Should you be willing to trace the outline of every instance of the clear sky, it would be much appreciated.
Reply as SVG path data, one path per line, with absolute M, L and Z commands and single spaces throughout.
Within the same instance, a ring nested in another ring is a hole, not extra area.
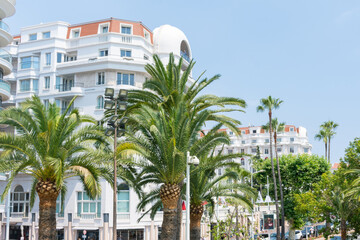
M 203 0 L 194 1 L 183 0 L 179 1 L 163 0 L 85 0 L 17 0 L 16 13 L 13 17 L 4 20 L 10 25 L 12 34 L 18 34 L 21 27 L 60 20 L 71 23 L 79 23 L 113 17 L 123 19 L 141 21 L 152 30 L 160 25 L 169 24 L 180 28 L 188 37 L 196 63 L 194 77 L 206 70 L 206 75 L 211 76 L 218 73 L 222 75 L 221 79 L 208 89 L 207 93 L 214 93 L 221 96 L 231 96 L 245 99 L 248 105 L 245 114 L 239 113 L 232 115 L 242 121 L 243 125 L 260 125 L 266 122 L 267 114 L 257 113 L 255 109 L 260 99 L 269 95 L 284 100 L 283 106 L 274 113 L 280 120 L 287 123 L 306 127 L 314 153 L 323 154 L 324 144 L 313 140 L 321 122 L 332 120 L 340 125 L 332 142 L 332 162 L 338 161 L 344 154 L 344 150 L 355 137 L 360 137 L 359 123 L 360 113 L 360 80 L 360 1 L 356 0 L 339 1 L 327 0 L 304 0 L 300 1 L 290 0 L 225 0 L 221 1 Z

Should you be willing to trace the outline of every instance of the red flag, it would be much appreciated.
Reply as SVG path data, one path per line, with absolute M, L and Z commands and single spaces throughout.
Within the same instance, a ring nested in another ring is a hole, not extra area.
M 186 210 L 186 206 L 184 200 L 182 203 L 182 210 Z

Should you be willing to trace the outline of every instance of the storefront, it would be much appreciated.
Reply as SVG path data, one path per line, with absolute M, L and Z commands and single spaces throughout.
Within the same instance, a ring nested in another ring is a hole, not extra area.
M 14 225 L 10 225 L 9 238 L 14 240 L 18 240 L 21 239 L 22 235 L 22 231 L 23 232 L 24 240 L 29 240 L 29 226 Z
M 117 230 L 117 235 L 119 239 L 120 240 L 144 240 L 144 230 L 142 229 L 124 229 L 120 230 Z
M 78 230 L 77 232 L 77 236 L 78 238 L 76 239 L 87 240 L 99 240 L 99 230 Z

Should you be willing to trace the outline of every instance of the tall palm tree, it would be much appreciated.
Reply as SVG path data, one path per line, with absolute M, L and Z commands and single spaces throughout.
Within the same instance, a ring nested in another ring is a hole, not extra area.
M 321 129 L 320 128 L 319 134 L 318 132 L 315 136 L 315 139 L 319 141 L 323 140 L 323 141 L 325 145 L 325 159 L 328 159 L 327 154 L 327 149 L 328 139 L 327 132 L 325 130 Z
M 132 132 L 140 132 L 137 140 L 130 138 L 138 147 L 145 141 L 156 149 L 157 158 L 162 159 L 163 164 L 167 165 L 166 175 L 158 174 L 156 168 L 143 168 L 142 187 L 148 183 L 146 179 L 152 179 L 163 186 L 160 190 L 160 197 L 164 205 L 164 215 L 162 233 L 162 239 L 175 239 L 176 233 L 181 231 L 177 228 L 181 223 L 172 218 L 176 215 L 181 219 L 181 206 L 179 198 L 183 185 L 186 163 L 186 152 L 190 151 L 193 156 L 198 154 L 203 145 L 211 146 L 212 142 L 206 138 L 198 139 L 198 134 L 204 126 L 206 121 L 213 121 L 223 124 L 237 134 L 239 132 L 237 125 L 241 122 L 223 115 L 222 112 L 241 111 L 246 107 L 245 101 L 237 98 L 219 97 L 212 95 L 199 96 L 200 92 L 211 83 L 219 78 L 219 74 L 209 79 L 201 79 L 201 75 L 194 83 L 189 81 L 194 62 L 190 62 L 186 70 L 182 72 L 182 58 L 176 65 L 174 57 L 171 53 L 166 68 L 157 55 L 154 56 L 154 65 L 148 64 L 145 68 L 152 77 L 143 84 L 144 90 L 129 90 L 128 100 L 130 105 L 126 113 L 131 119 L 129 124 L 133 125 Z M 155 157 L 142 150 L 138 149 L 139 154 L 145 159 Z M 165 195 L 173 190 L 171 196 Z M 174 209 L 175 199 L 178 207 Z M 235 108 L 225 108 L 229 105 Z M 153 162 L 154 167 L 158 163 Z M 147 115 L 148 119 L 142 117 Z M 202 152 L 208 149 L 201 149 Z
M 334 122 L 329 120 L 330 121 L 325 122 L 320 126 L 325 132 L 327 137 L 328 147 L 328 155 L 327 153 L 328 159 L 329 164 L 331 160 L 330 157 L 330 148 L 331 138 L 336 134 L 335 130 L 338 126 L 338 124 Z
M 277 166 L 278 177 L 280 193 L 281 207 L 281 232 L 285 234 L 285 220 L 284 203 L 283 188 L 281 175 L 279 159 L 277 148 L 278 134 L 279 133 L 283 132 L 285 128 L 285 122 L 279 123 L 277 118 L 273 118 L 275 119 L 272 119 L 272 127 L 274 134 L 274 139 L 275 151 Z M 268 131 L 270 127 L 268 122 L 266 126 L 265 124 L 262 128 Z
M 268 109 L 269 122 L 272 123 L 272 111 L 279 108 L 280 105 L 283 101 L 278 98 L 273 98 L 270 96 L 266 97 L 268 98 L 263 98 L 260 100 L 260 104 L 257 108 L 258 113 L 259 112 L 263 112 Z M 278 199 L 277 190 L 276 177 L 273 160 L 272 143 L 272 124 L 270 124 L 269 127 L 270 147 L 270 156 L 272 168 L 272 172 L 274 185 L 274 190 L 275 202 L 277 219 L 277 223 L 279 223 L 279 214 Z M 280 233 L 279 224 L 276 225 L 277 235 L 277 240 L 280 240 Z M 281 235 L 281 239 L 284 239 L 284 232 L 282 232 Z
M 33 179 L 30 201 L 31 208 L 35 202 L 36 193 L 39 198 L 39 236 L 39 240 L 56 240 L 56 200 L 59 194 L 64 202 L 66 190 L 66 179 L 79 176 L 87 193 L 90 197 L 95 198 L 101 191 L 99 180 L 101 176 L 111 181 L 108 171 L 95 161 L 91 161 L 93 152 L 89 144 L 105 142 L 103 132 L 95 124 L 94 119 L 80 115 L 77 109 L 69 111 L 74 98 L 64 113 L 60 115 L 60 109 L 54 104 L 50 104 L 46 109 L 39 97 L 35 96 L 25 101 L 21 108 L 10 108 L 0 112 L 0 123 L 16 127 L 17 135 L 0 134 L 0 146 L 3 150 L 0 160 L 0 172 L 10 172 L 10 177 L 3 194 L 3 198 L 9 190 L 12 182 L 18 174 L 30 175 Z

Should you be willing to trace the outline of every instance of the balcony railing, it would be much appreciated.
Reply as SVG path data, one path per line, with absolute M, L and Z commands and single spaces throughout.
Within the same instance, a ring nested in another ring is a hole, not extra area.
M 77 213 L 77 218 L 86 219 L 92 219 L 101 218 L 101 213 Z
M 7 32 L 10 32 L 10 28 L 9 27 L 5 22 L 1 21 L 0 22 L 0 28 Z
M 27 217 L 29 216 L 28 212 L 18 212 L 20 213 L 16 212 L 11 212 L 10 215 L 11 218 L 22 218 Z
M 11 64 L 12 62 L 12 58 L 11 54 L 10 54 L 6 51 L 4 49 L 0 49 L 0 58 L 4 59 L 5 60 Z
M 121 221 L 126 221 L 130 220 L 130 213 L 117 213 L 117 219 Z
M 8 92 L 10 92 L 10 90 L 11 88 L 9 83 L 2 80 L 0 80 L 0 88 Z
M 70 84 L 59 84 L 55 86 L 57 90 L 58 88 L 59 92 L 61 92 L 72 91 L 70 90 L 74 87 L 84 87 L 84 83 L 74 83 Z

